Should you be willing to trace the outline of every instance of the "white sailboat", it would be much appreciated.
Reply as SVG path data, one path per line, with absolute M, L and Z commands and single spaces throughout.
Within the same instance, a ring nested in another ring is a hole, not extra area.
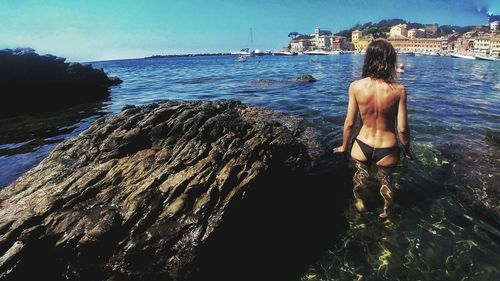
M 253 37 L 252 28 L 250 28 L 249 38 L 250 44 L 250 48 L 244 48 L 237 52 L 233 52 L 231 53 L 232 55 L 241 56 L 252 56 L 256 55 L 257 56 L 267 54 L 257 49 L 254 50 L 253 47 Z

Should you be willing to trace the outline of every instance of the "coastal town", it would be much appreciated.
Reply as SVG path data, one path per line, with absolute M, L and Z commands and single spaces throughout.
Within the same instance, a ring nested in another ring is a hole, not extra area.
M 351 38 L 339 35 L 332 35 L 332 32 L 328 30 L 321 30 L 318 26 L 311 35 L 301 35 L 295 32 L 290 34 L 292 38 L 288 46 L 282 49 L 280 53 L 305 54 L 333 54 L 354 52 L 363 53 L 366 49 L 370 42 L 379 37 L 386 38 L 394 47 L 399 54 L 446 55 L 453 55 L 465 58 L 485 58 L 498 59 L 500 56 L 500 16 L 490 16 L 488 25 L 482 25 L 471 27 L 471 30 L 462 33 L 454 31 L 449 34 L 438 36 L 439 24 L 425 24 L 423 28 L 409 28 L 407 24 L 399 24 L 391 26 L 389 32 L 378 36 L 371 34 L 364 34 L 364 32 L 357 29 L 351 32 Z

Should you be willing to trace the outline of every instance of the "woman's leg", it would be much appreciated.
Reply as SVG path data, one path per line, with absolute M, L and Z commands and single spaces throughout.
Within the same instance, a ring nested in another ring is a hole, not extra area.
M 393 167 L 388 167 L 378 166 L 376 177 L 380 183 L 381 187 L 380 189 L 380 193 L 384 200 L 384 207 L 383 211 L 384 212 L 379 215 L 381 218 L 385 218 L 388 216 L 390 207 L 391 207 L 393 200 L 393 189 L 391 183 L 391 178 Z
M 365 207 L 360 193 L 362 190 L 367 188 L 369 173 L 369 167 L 361 161 L 353 159 L 355 166 L 356 170 L 353 177 L 353 192 L 355 200 L 355 206 L 358 211 L 361 212 L 365 211 Z

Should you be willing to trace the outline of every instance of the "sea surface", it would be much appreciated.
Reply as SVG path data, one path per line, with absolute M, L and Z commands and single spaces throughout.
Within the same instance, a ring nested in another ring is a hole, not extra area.
M 310 265 L 300 278 L 304 280 L 500 280 L 500 230 L 497 223 L 486 220 L 465 208 L 457 198 L 456 190 L 466 191 L 471 187 L 486 191 L 500 184 L 500 148 L 485 136 L 488 129 L 500 130 L 500 62 L 494 62 L 425 56 L 403 57 L 397 59 L 405 65 L 406 72 L 398 77 L 407 88 L 409 119 L 415 161 L 401 161 L 395 172 L 394 182 L 398 196 L 396 200 L 395 211 L 389 220 L 379 220 L 377 211 L 359 215 L 350 204 L 344 211 L 349 226 L 337 237 L 332 237 L 331 247 L 317 260 Z M 363 55 L 311 56 L 304 55 L 291 57 L 252 57 L 241 63 L 230 56 L 198 57 L 180 57 L 94 62 L 90 64 L 124 80 L 122 85 L 112 88 L 109 99 L 58 112 L 26 117 L 0 119 L 0 189 L 6 186 L 46 157 L 59 142 L 77 135 L 99 117 L 117 113 L 127 104 L 142 105 L 166 99 L 187 100 L 205 100 L 236 99 L 249 104 L 303 117 L 308 124 L 319 130 L 324 147 L 333 147 L 340 144 L 347 103 L 347 90 L 350 82 L 360 77 Z M 294 80 L 299 74 L 310 74 L 319 80 L 314 83 L 299 83 Z

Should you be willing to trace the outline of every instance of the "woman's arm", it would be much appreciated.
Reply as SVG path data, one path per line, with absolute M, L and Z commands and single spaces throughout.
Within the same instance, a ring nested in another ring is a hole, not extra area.
M 353 86 L 354 82 L 350 85 L 348 93 L 349 97 L 347 113 L 343 129 L 343 142 L 341 146 L 334 149 L 334 152 L 345 152 L 350 142 L 355 124 L 358 111 L 358 106 L 355 97 L 354 93 L 356 88 Z
M 403 90 L 400 96 L 397 119 L 398 126 L 397 127 L 400 142 L 403 148 L 403 151 L 406 158 L 410 159 L 414 158 L 413 157 L 410 150 L 410 132 L 407 119 L 407 93 L 405 88 L 403 86 Z

